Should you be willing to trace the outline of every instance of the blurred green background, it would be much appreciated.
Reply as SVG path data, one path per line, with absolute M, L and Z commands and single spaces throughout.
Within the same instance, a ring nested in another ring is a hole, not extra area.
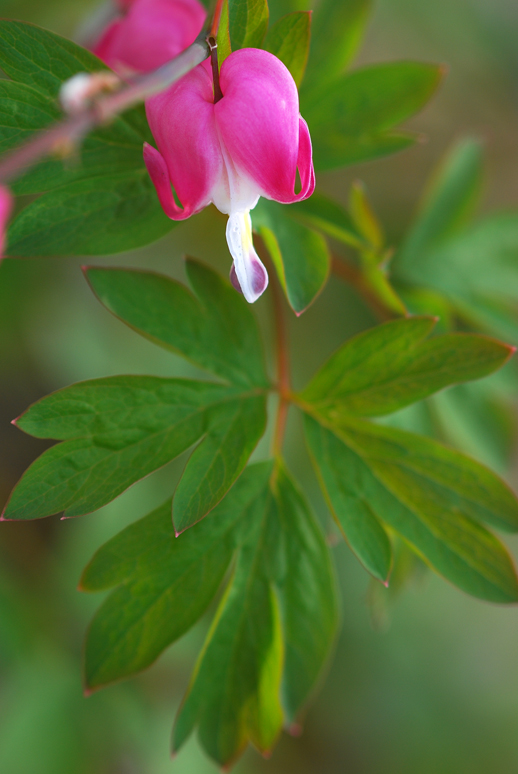
M 368 603 L 368 578 L 342 542 L 334 548 L 342 589 L 343 624 L 334 659 L 307 716 L 303 735 L 296 740 L 284 735 L 268 763 L 249 750 L 235 769 L 239 774 L 437 774 L 511 774 L 518 771 L 518 612 L 474 601 L 429 573 L 396 601 L 382 630 L 373 625 Z M 83 633 L 100 598 L 78 593 L 75 588 L 83 566 L 102 542 L 170 496 L 182 465 L 181 460 L 136 485 L 107 508 L 78 520 L 60 521 L 58 517 L 35 523 L 2 523 L 0 531 L 0 774 L 205 774 L 216 770 L 192 739 L 173 763 L 168 756 L 170 728 L 204 633 L 203 623 L 177 644 L 147 674 L 84 699 L 81 686 L 80 662 Z M 451 71 L 439 94 L 411 126 L 427 139 L 404 154 L 319 177 L 320 187 L 345 202 L 352 180 L 363 179 L 392 243 L 396 244 L 410 221 L 427 178 L 450 144 L 467 133 L 483 139 L 486 149 L 486 186 L 482 212 L 518 205 L 518 4 L 513 0 L 378 0 L 359 63 L 409 58 L 447 63 Z M 13 428 L 9 422 L 42 395 L 78 380 L 120 373 L 191 374 L 186 365 L 127 330 L 96 302 L 80 272 L 81 258 L 66 260 L 5 260 L 0 267 L 0 501 L 4 501 L 24 469 L 46 446 Z M 333 279 L 314 306 L 291 326 L 296 381 L 301 384 L 341 341 L 374 322 L 366 305 L 341 282 Z M 228 272 L 223 216 L 211 208 L 148 248 L 94 262 L 148 267 L 183 278 L 182 255 L 188 252 Z M 94 0 L 0 0 L 0 16 L 30 21 L 70 37 L 98 3 Z M 291 469 L 308 482 L 307 490 L 327 529 L 332 531 L 306 458 L 295 415 L 286 449 Z M 511 483 L 518 484 L 517 454 L 512 453 L 502 465 Z M 268 333 L 269 301 L 265 298 L 256 307 Z

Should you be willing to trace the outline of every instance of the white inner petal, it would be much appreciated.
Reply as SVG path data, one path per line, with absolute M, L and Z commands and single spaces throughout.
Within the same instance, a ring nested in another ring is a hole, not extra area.
M 229 217 L 226 230 L 227 243 L 234 261 L 234 267 L 243 295 L 249 303 L 254 303 L 264 291 L 268 284 L 268 275 L 253 246 L 251 222 L 250 213 L 246 211 L 233 213 Z

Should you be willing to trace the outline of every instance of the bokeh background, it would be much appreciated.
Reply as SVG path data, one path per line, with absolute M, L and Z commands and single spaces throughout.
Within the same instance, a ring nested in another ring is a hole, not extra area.
M 268 763 L 249 750 L 235 769 L 238 774 L 487 774 L 512 774 L 518 770 L 518 609 L 492 606 L 472 600 L 430 573 L 422 576 L 381 615 L 372 613 L 367 576 L 342 542 L 333 547 L 342 591 L 342 628 L 332 663 L 306 718 L 303 735 L 296 740 L 284 735 Z M 5 774 L 206 774 L 217 770 L 192 739 L 173 762 L 168 758 L 170 728 L 207 625 L 203 621 L 142 676 L 84 699 L 81 684 L 81 647 L 86 626 L 101 597 L 76 592 L 80 572 L 97 547 L 127 524 L 151 510 L 171 494 L 182 465 L 180 460 L 140 483 L 101 511 L 77 520 L 60 521 L 57 517 L 34 523 L 2 523 L 0 531 L 0 773 Z M 410 221 L 427 178 L 449 146 L 465 134 L 483 139 L 486 150 L 486 185 L 481 211 L 518 207 L 518 5 L 515 0 L 378 0 L 358 63 L 414 58 L 447 63 L 450 73 L 438 96 L 410 125 L 428 139 L 402 155 L 319 177 L 320 186 L 345 202 L 349 185 L 356 177 L 364 180 L 392 244 L 396 244 Z M 40 396 L 78 380 L 120 373 L 191 375 L 186 365 L 130 332 L 98 305 L 82 276 L 80 259 L 5 260 L 0 267 L 0 505 L 29 463 L 45 448 L 45 443 L 22 435 L 9 422 Z M 333 278 L 315 305 L 300 320 L 290 319 L 296 380 L 301 384 L 341 341 L 374 322 L 368 309 L 354 291 Z M 146 249 L 93 261 L 98 264 L 148 267 L 183 278 L 182 255 L 188 252 L 228 272 L 223 217 L 211 208 Z M 86 16 L 96 9 L 98 0 L 0 0 L 0 16 L 30 21 L 72 38 Z M 296 417 L 292 417 L 287 449 L 290 468 L 308 483 L 308 492 L 327 530 L 330 525 L 307 462 Z M 517 448 L 508 447 L 494 462 L 514 485 L 518 485 Z M 269 329 L 269 301 L 262 298 L 257 307 L 266 334 Z M 272 0 L 273 16 L 282 8 Z

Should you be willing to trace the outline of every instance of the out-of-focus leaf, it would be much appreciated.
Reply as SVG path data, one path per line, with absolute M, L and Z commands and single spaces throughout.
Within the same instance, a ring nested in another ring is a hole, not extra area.
M 327 81 L 341 74 L 354 57 L 362 41 L 366 24 L 369 17 L 372 5 L 371 0 L 341 0 L 340 4 L 333 0 L 322 0 L 319 5 L 314 18 L 311 52 L 310 57 L 309 81 L 313 85 Z
M 474 325 L 508 338 L 514 343 L 518 343 L 518 316 L 515 311 L 518 295 L 518 213 L 505 212 L 496 214 L 434 245 L 411 261 L 405 262 L 404 281 L 431 288 L 443 293 L 460 314 Z M 398 269 L 398 277 L 404 277 Z
M 330 255 L 325 239 L 315 231 L 290 217 L 289 208 L 273 202 L 261 200 L 254 212 L 254 225 L 258 230 L 268 248 L 287 298 L 296 315 L 301 315 L 315 299 L 326 283 L 330 267 Z
M 325 364 L 301 394 L 302 401 L 310 404 L 319 412 L 333 419 L 344 415 L 381 416 L 395 411 L 428 396 L 447 386 L 483 377 L 501 367 L 514 352 L 512 348 L 491 338 L 472 334 L 448 334 L 427 339 L 435 324 L 434 318 L 416 317 L 390 322 L 359 334 L 340 348 Z
M 384 237 L 382 228 L 367 197 L 365 188 L 361 181 L 355 181 L 351 187 L 350 198 L 350 209 L 353 220 L 357 228 L 372 249 L 379 251 L 383 247 L 384 241 Z
M 73 182 L 46 193 L 27 206 L 13 222 L 9 228 L 6 252 L 14 257 L 67 256 L 75 254 L 100 255 L 124 251 L 148 244 L 169 232 L 174 224 L 165 215 L 154 192 L 154 187 L 145 169 L 137 171 L 99 176 Z
M 233 51 L 243 48 L 261 48 L 268 26 L 269 13 L 267 0 L 225 0 L 218 35 L 218 51 L 220 63 Z M 230 50 L 227 50 L 227 38 L 229 38 Z
M 186 259 L 186 271 L 195 296 L 182 284 L 162 275 L 149 272 L 121 269 L 88 268 L 85 272 L 94 292 L 107 309 L 128 325 L 157 344 L 182 355 L 203 368 L 237 385 L 264 387 L 268 385 L 262 354 L 262 347 L 255 317 L 249 306 L 220 275 L 205 265 L 192 259 Z
M 183 635 L 201 616 L 217 592 L 239 539 L 238 522 L 253 516 L 256 499 L 263 498 L 271 471 L 271 463 L 262 463 L 247 468 L 229 494 L 208 518 L 177 539 L 171 520 L 171 501 L 119 533 L 99 550 L 83 573 L 80 586 L 83 591 L 97 591 L 117 587 L 105 601 L 94 618 L 88 634 L 85 653 L 85 683 L 90 690 L 138 672 L 150 665 L 166 647 Z
M 348 212 L 338 203 L 317 191 L 308 199 L 290 205 L 290 216 L 298 219 L 310 226 L 346 244 L 357 248 L 367 246 Z
M 437 430 L 441 437 L 462 451 L 473 456 L 503 474 L 508 472 L 513 449 L 516 430 L 516 419 L 510 401 L 508 405 L 498 398 L 498 393 L 492 383 L 485 382 L 462 385 L 434 396 L 430 399 Z
M 428 189 L 420 207 L 420 211 L 415 222 L 394 259 L 394 270 L 404 276 L 407 269 L 413 272 L 418 268 L 425 253 L 436 243 L 449 236 L 463 224 L 472 211 L 473 205 L 477 202 L 480 191 L 482 176 L 482 149 L 479 142 L 468 139 L 462 141 L 452 149 L 430 182 Z
M 200 740 L 207 752 L 221 765 L 233 761 L 250 740 L 260 751 L 269 752 L 280 730 L 283 720 L 281 689 L 287 721 L 295 718 L 306 700 L 328 654 L 336 626 L 336 606 L 335 585 L 327 550 L 321 534 L 304 500 L 282 468 L 277 468 L 270 491 L 254 502 L 254 518 L 248 517 L 244 543 L 237 558 L 235 571 L 222 600 L 177 719 L 173 739 L 173 749 L 177 750 L 197 725 Z
M 514 495 L 495 474 L 472 460 L 433 441 L 387 427 L 376 426 L 363 420 L 347 419 L 333 424 L 333 430 L 319 423 L 316 418 L 307 416 L 305 422 L 309 446 L 327 495 L 342 523 L 341 513 L 348 503 L 343 494 L 349 490 L 364 500 L 375 515 L 400 535 L 437 571 L 464 591 L 480 598 L 495 602 L 506 603 L 518 601 L 518 581 L 512 561 L 503 544 L 479 523 L 484 522 L 512 531 L 518 530 L 518 503 Z
M 64 440 L 48 450 L 30 466 L 13 492 L 4 513 L 6 519 L 36 519 L 64 511 L 67 517 L 83 515 L 108 503 L 134 483 L 165 464 L 201 440 L 186 466 L 173 503 L 176 531 L 181 531 L 204 517 L 222 498 L 240 474 L 265 428 L 265 396 L 244 393 L 238 388 L 208 383 L 152 377 L 122 376 L 84 382 L 59 391 L 33 405 L 16 423 L 20 428 L 37 437 Z
M 413 62 L 396 62 L 387 64 L 366 67 L 322 85 L 301 92 L 301 111 L 308 122 L 312 137 L 315 165 L 318 170 L 330 169 L 345 165 L 378 157 L 408 147 L 416 140 L 412 135 L 392 131 L 402 122 L 421 110 L 436 90 L 442 78 L 443 70 L 435 65 Z
M 79 72 L 92 72 L 107 68 L 97 57 L 68 40 L 36 26 L 3 19 L 0 23 L 0 66 L 13 81 L 0 81 L 0 152 L 6 151 L 27 140 L 35 133 L 44 129 L 60 117 L 57 98 L 62 82 Z M 15 194 L 40 193 L 76 180 L 133 170 L 137 172 L 144 170 L 142 155 L 143 141 L 152 141 L 142 105 L 116 118 L 109 126 L 90 133 L 83 143 L 78 155 L 64 160 L 50 157 L 40 162 L 11 184 L 11 188 Z
M 299 11 L 285 16 L 271 26 L 266 37 L 264 45 L 265 49 L 272 53 L 284 63 L 293 77 L 297 86 L 300 86 L 306 67 L 309 51 L 311 20 L 310 12 Z

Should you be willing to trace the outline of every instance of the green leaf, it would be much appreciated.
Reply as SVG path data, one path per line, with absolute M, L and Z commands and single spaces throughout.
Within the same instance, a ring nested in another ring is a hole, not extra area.
M 363 39 L 365 27 L 370 15 L 372 4 L 371 0 L 342 0 L 337 4 L 335 0 L 322 0 L 319 5 L 314 18 L 309 73 L 311 84 L 322 83 L 339 76 L 353 59 Z
M 278 558 L 276 581 L 284 623 L 285 657 L 283 684 L 283 704 L 288 722 L 292 723 L 296 721 L 311 695 L 328 655 L 336 633 L 338 614 L 336 582 L 329 552 L 319 526 L 304 497 L 283 466 L 278 466 L 272 486 L 281 533 L 277 542 Z
M 421 110 L 436 90 L 442 78 L 443 70 L 435 65 L 413 62 L 397 62 L 366 67 L 322 85 L 320 83 L 309 89 L 301 91 L 301 111 L 308 123 L 312 138 L 315 166 L 320 171 L 371 159 L 408 147 L 414 140 L 411 135 L 392 131 L 395 127 Z
M 225 0 L 223 7 L 218 34 L 218 54 L 220 65 L 232 51 L 244 48 L 261 48 L 268 28 L 269 13 L 267 0 Z
M 79 72 L 94 72 L 107 68 L 97 57 L 68 40 L 32 25 L 2 19 L 0 23 L 0 66 L 13 81 L 4 80 L 0 84 L 0 152 L 10 150 L 54 122 L 62 115 L 56 102 L 62 82 Z M 116 118 L 109 126 L 90 133 L 83 142 L 77 158 L 62 159 L 49 157 L 40 162 L 11 184 L 12 191 L 17 194 L 39 193 L 81 179 L 133 170 L 143 171 L 142 142 L 151 140 L 143 106 L 139 106 Z
M 358 248 L 365 246 L 364 240 L 349 214 L 341 205 L 316 190 L 309 199 L 290 205 L 290 216 L 297 219 L 333 238 L 346 244 Z
M 518 297 L 518 218 L 517 212 L 501 212 L 490 216 L 479 223 L 463 230 L 431 246 L 410 263 L 404 263 L 404 281 L 431 288 L 443 294 L 455 308 L 457 312 L 472 325 L 510 339 L 513 343 L 518 344 L 518 321 L 516 313 L 516 305 Z
M 361 181 L 355 181 L 351 187 L 350 198 L 350 209 L 352 217 L 356 227 L 367 243 L 373 250 L 380 251 L 384 244 L 384 236 L 382 227 L 368 199 L 364 185 Z
M 330 256 L 326 241 L 321 235 L 290 217 L 289 207 L 262 199 L 254 211 L 254 225 L 263 239 L 269 251 L 289 303 L 297 315 L 302 314 L 322 290 L 328 278 L 330 267 Z
M 399 275 L 404 276 L 407 268 L 415 274 L 415 266 L 419 267 L 422 257 L 433 245 L 449 236 L 463 225 L 478 200 L 482 181 L 482 151 L 481 144 L 474 140 L 468 139 L 460 142 L 452 149 L 435 174 L 429 185 L 416 220 L 400 249 L 394 258 L 393 269 Z
M 156 196 L 153 185 L 146 170 L 94 177 L 68 184 L 44 194 L 26 207 L 12 223 L 8 231 L 7 253 L 14 257 L 65 256 L 77 254 L 90 255 L 100 255 L 119 252 L 145 245 L 168 233 L 175 224 L 165 215 Z
M 183 635 L 201 616 L 216 594 L 230 562 L 239 538 L 238 522 L 253 516 L 257 498 L 262 498 L 271 472 L 271 463 L 262 463 L 248 467 L 229 494 L 208 518 L 177 539 L 171 520 L 171 501 L 118 534 L 98 551 L 83 573 L 80 588 L 85 591 L 99 591 L 117 587 L 99 609 L 89 629 L 85 652 L 85 682 L 88 689 L 92 690 L 145 669 L 172 643 Z
M 243 394 L 238 388 L 208 383 L 153 377 L 122 376 L 84 382 L 59 391 L 33 405 L 16 423 L 23 430 L 39 438 L 52 438 L 65 441 L 50 448 L 30 466 L 13 492 L 4 512 L 6 519 L 31 519 L 44 517 L 63 511 L 66 517 L 79 516 L 97 509 L 114 499 L 131 485 L 176 457 L 197 442 L 201 441 L 187 465 L 178 488 L 178 508 L 174 500 L 175 519 L 182 529 L 202 518 L 219 502 L 240 474 L 265 428 L 265 396 L 258 394 Z
M 99 300 L 115 315 L 131 327 L 160 346 L 186 357 L 193 362 L 228 381 L 245 386 L 267 387 L 269 383 L 265 373 L 261 342 L 255 318 L 250 306 L 231 288 L 230 283 L 202 263 L 187 258 L 186 265 L 187 274 L 195 296 L 182 284 L 162 275 L 149 272 L 124 269 L 89 268 L 85 270 L 86 276 Z
M 271 491 L 254 501 L 254 513 L 247 516 L 247 529 L 232 578 L 221 602 L 177 719 L 173 739 L 173 749 L 178 750 L 197 724 L 200 741 L 207 752 L 219 763 L 227 765 L 237 757 L 249 741 L 265 753 L 270 750 L 280 730 L 283 719 L 281 689 L 287 721 L 292 722 L 306 701 L 322 668 L 335 633 L 337 616 L 335 583 L 325 542 L 304 500 L 281 466 L 274 474 Z
M 416 317 L 393 321 L 361 333 L 342 346 L 325 364 L 301 394 L 301 399 L 329 418 L 337 418 L 344 415 L 377 416 L 388 414 L 424 398 L 445 387 L 483 377 L 501 367 L 513 353 L 513 348 L 487 337 L 470 334 L 453 333 L 426 339 L 435 325 L 434 318 Z
M 142 155 L 143 142 L 151 139 L 143 105 L 116 118 L 111 124 L 88 135 L 76 157 L 61 158 L 47 157 L 30 169 L 11 185 L 15 194 L 46 193 L 31 204 L 12 222 L 8 237 L 9 255 L 25 257 L 82 254 L 98 255 L 132 249 L 152 242 L 170 231 L 174 225 L 163 213 L 144 165 Z M 0 152 L 7 151 L 46 128 L 60 117 L 57 101 L 58 92 L 63 82 L 77 73 L 98 71 L 107 68 L 95 56 L 68 40 L 29 24 L 0 20 L 0 66 L 12 80 L 0 82 Z
M 513 494 L 497 476 L 474 461 L 433 441 L 391 428 L 376 426 L 362 420 L 349 419 L 334 423 L 332 430 L 307 415 L 305 423 L 309 446 L 327 495 L 343 524 L 348 517 L 344 510 L 350 505 L 342 493 L 352 491 L 364 500 L 375 515 L 408 542 L 434 569 L 461 589 L 479 598 L 501 603 L 518 602 L 518 581 L 511 558 L 502 544 L 481 525 L 480 520 L 515 532 L 518 528 L 518 504 Z
M 364 567 L 378 580 L 387 583 L 392 568 L 392 549 L 389 537 L 380 519 L 369 503 L 368 493 L 354 480 L 350 472 L 344 476 L 340 460 L 332 458 L 338 442 L 333 435 L 323 430 L 314 420 L 307 418 L 306 429 L 309 449 L 329 508 L 347 543 Z
M 276 56 L 286 65 L 297 85 L 300 86 L 305 72 L 309 51 L 311 20 L 311 12 L 300 11 L 286 15 L 269 28 L 264 44 L 264 48 Z
M 123 531 L 100 549 L 84 572 L 80 587 L 88 592 L 114 588 L 97 613 L 89 631 L 85 651 L 85 682 L 90 691 L 148 667 L 168 645 L 180 637 L 199 619 L 215 595 L 229 565 L 233 567 L 176 723 L 173 746 L 178 749 L 197 724 L 204 749 L 222 765 L 234 760 L 250 740 L 262 751 L 270 750 L 283 723 L 293 723 L 310 696 L 330 651 L 337 625 L 336 584 L 328 550 L 320 530 L 305 501 L 282 466 L 278 464 L 272 477 L 272 462 L 250 465 L 210 517 L 177 539 L 170 520 L 170 502 Z

